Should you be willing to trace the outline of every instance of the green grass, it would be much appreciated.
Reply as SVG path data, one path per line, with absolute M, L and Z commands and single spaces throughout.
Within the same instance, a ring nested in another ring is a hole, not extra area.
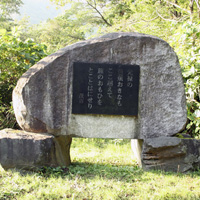
M 140 200 L 150 199 L 154 200 L 167 199 L 181 199 L 189 200 L 200 199 L 200 171 L 193 173 L 185 174 L 173 173 L 158 171 L 145 172 L 137 166 L 132 153 L 129 140 L 81 139 L 73 139 L 71 150 L 71 155 L 73 164 L 68 168 L 44 168 L 36 172 L 28 173 L 21 173 L 15 170 L 4 171 L 2 168 L 0 171 L 0 199 L 65 199 L 75 199 L 87 200 L 91 199 L 98 200 L 103 199 L 107 200 L 112 199 L 132 199 Z

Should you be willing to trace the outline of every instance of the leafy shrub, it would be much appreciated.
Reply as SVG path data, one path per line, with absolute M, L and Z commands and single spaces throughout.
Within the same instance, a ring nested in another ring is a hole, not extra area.
M 46 50 L 46 46 L 42 44 L 36 44 L 33 40 L 29 39 L 22 41 L 16 31 L 10 32 L 5 31 L 7 30 L 0 30 L 0 130 L 7 127 L 13 128 L 17 126 L 12 106 L 12 91 L 15 86 L 17 81 L 24 72 L 34 64 L 46 55 L 45 50 Z
M 200 23 L 184 22 L 186 23 L 181 24 L 180 27 L 173 36 L 172 43 L 174 47 L 176 52 L 179 56 L 180 63 L 182 68 L 182 72 L 184 80 L 185 88 L 187 103 L 187 114 L 188 120 L 185 132 L 186 132 L 192 136 L 199 138 L 200 136 L 200 45 L 199 47 L 200 41 Z

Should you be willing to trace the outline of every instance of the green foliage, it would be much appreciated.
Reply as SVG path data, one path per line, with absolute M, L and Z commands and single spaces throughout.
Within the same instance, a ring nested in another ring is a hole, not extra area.
M 194 22 L 186 22 L 181 24 L 171 39 L 171 44 L 174 46 L 175 50 L 179 56 L 180 63 L 182 68 L 182 72 L 185 84 L 185 87 L 187 102 L 188 122 L 186 128 L 186 132 L 190 134 L 191 136 L 196 137 L 200 137 L 200 45 L 199 47 L 200 41 L 200 23 Z
M 23 4 L 22 0 L 0 0 L 0 29 L 3 28 L 9 30 L 10 30 L 11 26 L 13 26 L 14 25 L 12 21 L 12 14 L 19 13 L 19 7 Z
M 10 20 L 11 18 L 11 14 L 15 13 L 19 13 L 19 7 L 23 4 L 22 0 L 0 0 L 0 21 Z
M 15 86 L 17 81 L 22 74 L 35 63 L 45 56 L 46 56 L 45 50 L 46 46 L 37 44 L 33 41 L 29 39 L 25 41 L 20 40 L 18 35 L 16 31 L 10 32 L 5 31 L 7 30 L 1 30 L 0 35 L 0 129 L 7 127 L 14 127 L 16 123 L 13 112 L 12 105 L 12 91 Z

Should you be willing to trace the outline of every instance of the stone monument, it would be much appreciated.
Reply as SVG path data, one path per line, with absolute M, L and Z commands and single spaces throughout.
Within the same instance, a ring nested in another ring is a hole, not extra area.
M 181 72 L 177 56 L 171 47 L 164 41 L 156 37 L 137 33 L 112 33 L 101 37 L 81 42 L 68 46 L 45 58 L 28 70 L 20 79 L 13 93 L 13 105 L 17 120 L 22 129 L 33 132 L 46 132 L 56 136 L 61 135 L 67 135 L 73 137 L 112 138 L 129 138 L 141 139 L 164 136 L 172 136 L 182 130 L 186 122 L 186 110 L 184 88 Z
M 151 169 L 154 164 L 148 165 L 147 159 L 151 161 L 151 152 L 148 147 L 150 140 L 161 142 L 165 147 L 165 140 L 171 138 L 177 145 L 181 145 L 180 141 L 173 137 L 183 129 L 186 123 L 186 107 L 184 89 L 180 66 L 177 56 L 169 44 L 159 38 L 148 35 L 136 33 L 111 33 L 101 37 L 81 42 L 68 46 L 45 58 L 29 69 L 19 80 L 16 87 L 13 92 L 13 105 L 17 121 L 22 129 L 28 132 L 36 133 L 46 133 L 58 138 L 61 137 L 58 141 L 63 145 L 64 139 L 67 146 L 68 155 L 71 141 L 71 137 L 112 138 L 123 138 L 138 139 L 138 145 L 137 152 L 142 164 L 145 169 Z M 171 145 L 166 144 L 166 148 Z M 157 148 L 158 153 L 161 148 Z M 160 166 L 158 162 L 156 166 Z

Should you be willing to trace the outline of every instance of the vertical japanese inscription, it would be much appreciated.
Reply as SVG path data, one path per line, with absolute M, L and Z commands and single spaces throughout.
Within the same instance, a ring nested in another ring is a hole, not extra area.
M 130 65 L 110 64 L 88 63 L 74 63 L 73 68 L 73 94 L 72 109 L 72 113 L 77 114 L 95 114 L 118 115 L 138 115 L 138 104 L 139 82 L 140 67 L 137 65 Z
M 93 90 L 94 92 L 93 83 L 93 77 L 94 79 L 93 74 L 94 72 L 92 71 L 94 71 L 92 67 L 89 67 L 88 72 L 88 82 L 87 86 L 88 84 L 87 89 L 87 102 L 88 108 L 90 111 L 93 107 Z M 82 94 L 82 93 L 83 92 L 79 93 Z M 84 95 L 84 92 L 83 93 Z
M 97 86 L 98 90 L 97 88 L 97 104 L 98 106 L 102 106 L 103 92 L 103 88 L 104 82 L 103 84 L 104 74 L 104 69 L 102 67 L 98 67 L 97 76 L 97 82 L 98 80 Z

